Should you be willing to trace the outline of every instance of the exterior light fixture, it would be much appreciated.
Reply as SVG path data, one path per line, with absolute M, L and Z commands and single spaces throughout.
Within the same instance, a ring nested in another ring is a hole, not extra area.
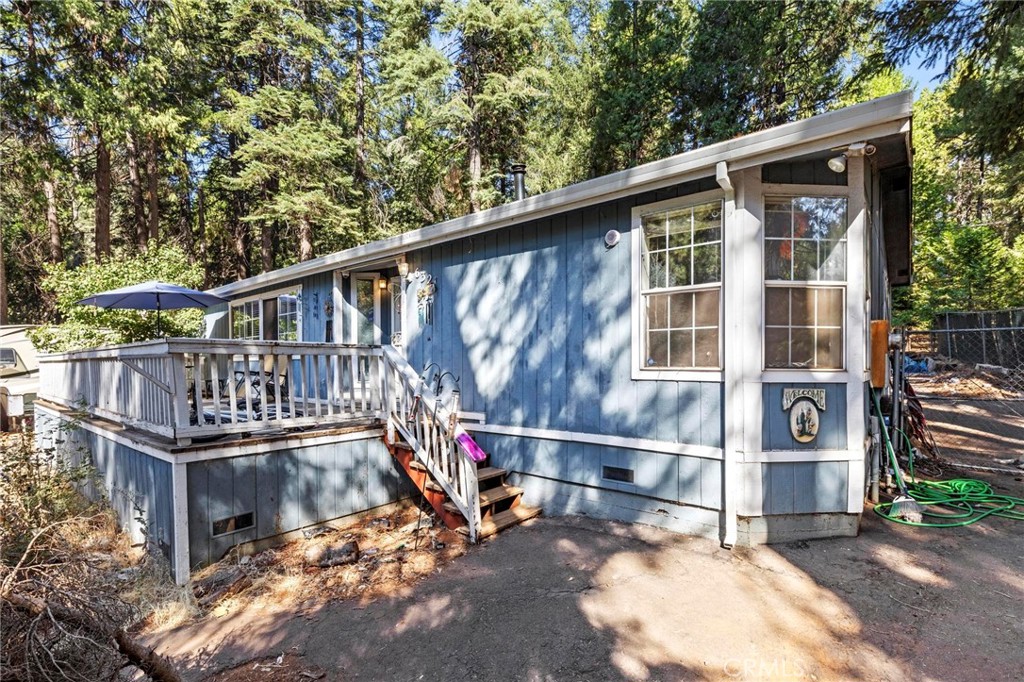
M 834 173 L 842 173 L 846 171 L 847 163 L 847 155 L 844 153 L 828 160 L 827 165 Z
M 404 257 L 398 262 L 397 267 L 399 275 L 403 279 L 407 277 L 409 273 L 409 264 L 405 261 Z
M 378 288 L 383 291 L 383 290 L 387 290 L 388 286 L 388 284 L 387 279 L 383 278 L 379 278 L 381 279 L 378 279 Z

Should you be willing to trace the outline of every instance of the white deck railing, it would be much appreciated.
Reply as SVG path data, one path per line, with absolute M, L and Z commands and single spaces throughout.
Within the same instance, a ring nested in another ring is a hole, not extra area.
M 475 463 L 455 442 L 457 415 L 446 408 L 401 354 L 393 346 L 383 346 L 383 358 L 385 403 L 388 407 L 387 438 L 394 444 L 396 430 L 412 448 L 416 460 L 426 467 L 434 481 L 439 484 L 467 521 L 470 542 L 476 541 L 481 525 L 478 478 Z
M 171 438 L 184 445 L 193 439 L 233 433 L 252 433 L 289 428 L 342 423 L 351 419 L 382 416 L 382 347 L 373 346 L 217 339 L 166 339 L 97 349 L 40 356 L 40 398 L 129 426 Z

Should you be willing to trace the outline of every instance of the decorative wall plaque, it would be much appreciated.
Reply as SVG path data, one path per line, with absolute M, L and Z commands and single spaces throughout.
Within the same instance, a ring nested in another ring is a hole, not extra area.
M 789 411 L 789 422 L 791 434 L 796 441 L 802 443 L 808 443 L 814 440 L 818 433 L 820 422 L 819 410 L 826 410 L 825 389 L 794 388 L 783 389 L 782 404 L 783 411 Z

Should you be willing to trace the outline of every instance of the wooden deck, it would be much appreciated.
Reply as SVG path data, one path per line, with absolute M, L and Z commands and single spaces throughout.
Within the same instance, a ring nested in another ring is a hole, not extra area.
M 180 445 L 230 434 L 248 434 L 334 425 L 383 417 L 385 387 L 382 378 L 382 348 L 377 346 L 213 339 L 165 339 L 40 357 L 40 399 L 130 428 L 171 439 Z

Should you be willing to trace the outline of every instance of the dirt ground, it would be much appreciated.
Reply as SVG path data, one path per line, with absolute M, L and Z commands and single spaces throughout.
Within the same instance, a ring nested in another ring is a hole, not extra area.
M 483 543 L 417 584 L 406 584 L 391 594 L 330 601 L 316 598 L 277 605 L 256 602 L 147 639 L 181 666 L 189 680 L 519 680 L 1024 680 L 1024 552 L 1020 522 L 994 518 L 964 529 L 934 530 L 892 525 L 866 510 L 860 537 L 726 550 L 713 541 L 685 537 L 650 528 L 575 517 L 542 518 Z M 1003 492 L 1024 496 L 1021 478 L 995 474 L 989 480 Z

